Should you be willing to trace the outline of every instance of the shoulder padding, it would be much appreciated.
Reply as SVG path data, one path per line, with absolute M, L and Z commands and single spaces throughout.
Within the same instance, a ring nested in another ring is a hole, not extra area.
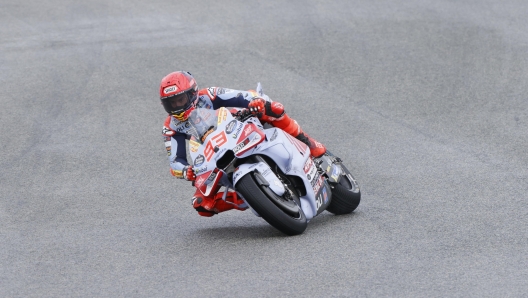
M 218 87 L 208 87 L 210 88 L 206 88 L 199 90 L 199 96 L 206 95 L 212 100 L 213 100 L 216 98 L 217 92 Z

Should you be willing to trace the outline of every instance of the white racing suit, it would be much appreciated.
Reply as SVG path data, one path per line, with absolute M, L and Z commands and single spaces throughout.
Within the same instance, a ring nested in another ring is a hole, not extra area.
M 169 115 L 166 119 L 163 128 L 163 135 L 171 169 L 171 174 L 178 178 L 183 178 L 182 169 L 188 165 L 187 158 L 187 150 L 185 140 L 189 138 L 188 132 L 190 128 L 188 121 L 180 121 Z M 217 109 L 221 107 L 230 107 L 247 108 L 250 101 L 257 94 L 254 92 L 237 90 L 215 87 L 208 88 L 199 90 L 196 108 L 202 108 Z

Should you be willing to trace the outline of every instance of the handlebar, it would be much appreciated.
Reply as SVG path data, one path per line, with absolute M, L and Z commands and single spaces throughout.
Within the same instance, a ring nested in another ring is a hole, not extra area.
M 243 122 L 244 121 L 254 116 L 248 109 L 243 108 L 234 113 L 231 113 L 236 119 Z

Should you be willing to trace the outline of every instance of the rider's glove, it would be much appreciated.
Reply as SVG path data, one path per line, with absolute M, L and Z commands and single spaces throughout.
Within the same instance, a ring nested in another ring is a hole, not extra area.
M 260 119 L 264 121 L 269 121 L 267 122 L 279 120 L 284 114 L 284 108 L 282 104 L 278 102 L 271 102 L 259 97 L 253 98 L 248 107 L 250 112 L 256 116 Z
M 182 171 L 183 177 L 183 179 L 190 181 L 194 181 L 196 178 L 193 168 L 190 164 L 189 166 L 184 167 Z

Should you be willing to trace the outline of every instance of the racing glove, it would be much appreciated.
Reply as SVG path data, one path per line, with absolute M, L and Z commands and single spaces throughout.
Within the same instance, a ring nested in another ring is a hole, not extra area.
M 182 176 L 182 178 L 188 181 L 194 181 L 196 178 L 193 168 L 193 166 L 189 165 L 185 167 L 184 167 L 182 171 L 183 178 Z
M 283 117 L 284 113 L 284 108 L 282 104 L 278 102 L 271 102 L 259 97 L 254 97 L 248 106 L 249 111 L 260 119 L 264 121 L 270 122 L 279 120 Z

